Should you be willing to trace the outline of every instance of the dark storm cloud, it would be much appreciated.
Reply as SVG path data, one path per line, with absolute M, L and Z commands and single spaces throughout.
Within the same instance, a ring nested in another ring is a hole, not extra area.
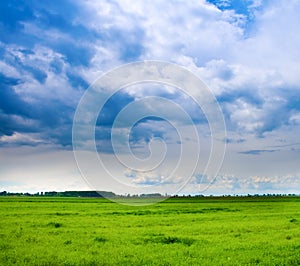
M 71 145 L 71 138 L 72 118 L 76 106 L 54 96 L 50 98 L 43 97 L 43 91 L 46 95 L 49 87 L 43 86 L 48 76 L 47 70 L 57 75 L 62 74 L 64 65 L 73 66 L 87 66 L 93 54 L 92 49 L 82 42 L 77 41 L 81 39 L 86 40 L 96 38 L 95 34 L 83 26 L 74 24 L 73 22 L 79 11 L 77 6 L 68 1 L 52 1 L 48 3 L 41 1 L 0 1 L 0 60 L 15 69 L 21 74 L 16 78 L 0 72 L 0 113 L 1 135 L 11 136 L 15 133 L 40 133 L 43 140 L 61 145 Z M 85 89 L 89 86 L 87 82 L 70 68 L 66 75 L 70 85 L 75 88 Z M 30 88 L 31 84 L 29 77 L 41 84 L 39 96 L 29 95 L 20 91 L 20 86 Z M 37 54 L 36 45 L 43 45 L 61 54 L 61 58 L 50 57 L 46 54 L 42 55 Z M 63 34 L 58 38 L 47 37 L 47 32 L 54 29 Z M 40 35 L 32 31 L 28 31 L 25 27 L 34 27 L 42 31 Z M 18 85 L 18 92 L 15 91 Z M 40 63 L 45 63 L 46 67 Z M 20 146 L 24 142 L 20 141 Z
M 224 139 L 224 142 L 230 144 L 234 143 L 232 144 L 237 144 L 246 142 L 246 139 L 242 138 L 235 139 L 231 138 L 228 138 Z
M 0 107 L 2 111 L 3 112 L 9 114 L 27 113 L 25 104 L 20 97 L 16 94 L 12 88 L 13 86 L 18 85 L 21 81 L 18 79 L 12 77 L 8 77 L 0 73 L 0 82 L 1 86 L 0 95 Z
M 46 95 L 48 89 L 45 83 L 51 73 L 60 77 L 64 78 L 72 88 L 81 91 L 87 89 L 89 84 L 73 67 L 88 67 L 95 52 L 93 44 L 97 41 L 102 42 L 103 47 L 111 48 L 116 50 L 121 60 L 126 61 L 137 59 L 143 51 L 141 41 L 143 37 L 143 31 L 137 28 L 125 30 L 115 26 L 106 31 L 96 30 L 77 21 L 79 16 L 84 16 L 85 10 L 77 3 L 73 1 L 53 1 L 49 2 L 39 1 L 19 1 L 0 1 L 0 60 L 15 69 L 19 72 L 18 78 L 10 77 L 0 71 L 0 105 L 1 135 L 12 135 L 16 132 L 25 133 L 41 133 L 43 138 L 62 145 L 69 145 L 71 141 L 71 129 L 72 119 L 78 98 L 71 103 L 55 97 L 48 98 L 42 96 L 44 90 Z M 128 103 L 134 99 L 130 95 L 120 95 L 110 100 L 100 115 L 101 126 L 110 126 L 118 112 Z M 15 88 L 20 84 L 30 87 L 30 76 L 32 81 L 36 81 L 40 84 L 41 96 L 27 95 L 32 99 L 29 103 L 18 87 L 18 94 Z M 46 47 L 46 52 L 38 53 L 39 47 Z M 100 134 L 106 140 L 106 134 Z M 49 54 L 50 51 L 57 54 Z
M 1 135 L 5 135 L 12 136 L 15 132 L 26 133 L 39 133 L 44 134 L 44 139 L 59 139 L 63 145 L 70 144 L 71 138 L 70 134 L 67 133 L 70 132 L 73 112 L 72 108 L 68 107 L 57 101 L 44 101 L 43 104 L 38 103 L 30 103 L 25 101 L 15 92 L 14 87 L 22 82 L 18 79 L 8 77 L 0 73 L 0 82 L 1 86 L 0 95 L 0 125 Z M 57 131 L 54 129 L 58 127 L 62 127 Z M 60 129 L 68 127 L 68 130 L 62 130 Z M 66 140 L 66 135 L 69 135 L 68 140 Z
M 247 90 L 244 88 L 241 90 L 237 90 L 229 92 L 226 91 L 219 95 L 217 97 L 218 102 L 222 104 L 223 103 L 231 103 L 236 101 L 239 99 L 240 99 L 248 103 L 253 104 L 259 107 L 260 107 L 263 105 L 264 101 L 262 97 L 258 95 L 257 91 L 252 88 L 253 89 L 249 88 Z
M 98 144 L 98 151 L 111 153 L 113 150 L 111 144 L 111 128 L 117 116 L 122 109 L 129 104 L 139 99 L 139 97 L 135 98 L 135 93 L 122 90 L 110 97 L 110 98 L 105 104 L 98 117 L 97 122 L 96 137 Z M 177 132 L 174 127 L 169 123 L 175 121 L 167 121 L 158 117 L 149 115 L 149 116 L 140 119 L 135 125 L 132 125 L 129 140 L 132 149 L 138 148 L 142 145 L 148 144 L 152 140 L 155 138 L 160 138 L 168 143 L 173 142 L 180 143 L 179 139 L 175 140 L 169 138 L 169 136 L 173 135 Z M 142 93 L 143 97 L 150 96 L 155 96 L 169 99 L 182 107 L 187 113 L 195 124 L 206 124 L 207 121 L 199 106 L 192 100 L 180 91 L 168 92 L 162 89 L 152 88 L 148 86 L 146 89 L 142 87 L 141 91 L 137 92 L 138 96 Z M 177 120 L 175 116 L 173 120 Z M 151 115 L 151 110 L 148 111 Z M 146 105 L 145 108 L 149 108 Z
M 241 154 L 252 155 L 260 155 L 264 153 L 272 153 L 280 150 L 266 150 L 262 149 L 260 150 L 250 150 L 238 152 Z
M 263 123 L 261 127 L 257 131 L 257 135 L 263 136 L 264 133 L 273 131 L 280 128 L 285 125 L 288 126 L 294 124 L 291 120 L 292 115 L 296 110 L 296 112 L 300 110 L 300 99 L 299 88 L 289 89 L 283 88 L 279 88 L 275 98 L 280 96 L 282 100 L 278 101 L 274 100 L 267 109 L 266 107 L 263 117 Z
M 72 71 L 68 71 L 66 74 L 68 78 L 68 80 L 72 87 L 76 89 L 80 88 L 85 90 L 86 89 L 89 87 L 89 84 L 81 77 L 77 74 L 73 73 Z M 55 70 L 59 72 L 60 68 L 60 65 L 58 61 L 54 66 Z

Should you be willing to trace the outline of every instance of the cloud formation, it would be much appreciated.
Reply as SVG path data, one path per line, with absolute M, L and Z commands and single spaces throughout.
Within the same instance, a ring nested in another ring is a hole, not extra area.
M 300 39 L 296 33 L 299 23 L 296 11 L 300 9 L 298 1 L 292 1 L 287 5 L 281 1 L 262 3 L 258 1 L 244 1 L 237 3 L 233 1 L 193 1 L 188 4 L 145 1 L 130 6 L 125 0 L 120 2 L 90 1 L 85 3 L 65 1 L 63 5 L 55 1 L 49 6 L 38 2 L 29 4 L 24 1 L 17 6 L 2 2 L 1 31 L 1 82 L 5 88 L 2 92 L 2 101 L 1 108 L 3 115 L 12 115 L 8 105 L 14 106 L 15 115 L 45 123 L 46 112 L 50 126 L 59 126 L 61 120 L 71 122 L 72 114 L 81 95 L 95 75 L 118 63 L 144 59 L 159 59 L 171 61 L 185 65 L 199 74 L 215 92 L 232 129 L 250 131 L 260 136 L 283 126 L 298 123 L 299 107 L 299 76 L 295 70 L 299 68 L 298 51 Z M 42 102 L 42 110 L 25 111 Z M 17 131 L 17 124 L 14 128 L 5 127 L 1 133 Z M 117 111 L 111 108 L 107 112 L 108 116 Z M 161 17 L 159 10 L 166 10 Z M 251 28 L 245 26 L 251 22 Z
M 268 156 L 268 153 L 281 154 L 282 150 L 275 147 L 282 145 L 291 145 L 293 154 L 297 154 L 295 144 L 299 136 L 300 116 L 300 52 L 299 19 L 300 1 L 262 1 L 256 0 L 236 1 L 219 0 L 179 2 L 175 1 L 143 1 L 133 4 L 129 1 L 54 1 L 47 3 L 36 1 L 0 1 L 0 148 L 28 146 L 67 150 L 72 148 L 72 121 L 77 104 L 84 92 L 93 81 L 106 71 L 123 63 L 147 59 L 164 60 L 185 66 L 205 81 L 215 95 L 223 111 L 229 136 L 225 141 L 231 154 Z M 139 90 L 133 87 L 122 90 L 111 98 L 99 115 L 96 131 L 96 137 L 104 153 L 112 153 L 110 130 L 114 120 L 121 109 L 128 104 L 149 95 L 164 97 L 182 105 L 197 126 L 208 125 L 205 116 L 189 98 L 173 88 L 153 87 Z M 157 137 L 174 143 L 172 128 L 153 117 L 148 117 L 136 125 L 131 134 L 132 147 L 146 144 Z

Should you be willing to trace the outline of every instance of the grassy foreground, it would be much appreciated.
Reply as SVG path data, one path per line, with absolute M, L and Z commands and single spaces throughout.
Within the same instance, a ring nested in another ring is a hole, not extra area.
M 152 206 L 135 207 L 116 204 L 104 199 L 62 198 L 27 197 L 0 197 L 0 265 L 300 265 L 300 198 L 295 197 L 283 198 L 208 198 L 170 199 Z

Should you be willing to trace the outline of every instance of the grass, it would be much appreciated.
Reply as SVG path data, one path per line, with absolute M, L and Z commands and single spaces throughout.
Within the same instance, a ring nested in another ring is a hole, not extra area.
M 300 198 L 296 197 L 280 198 L 210 198 L 170 199 L 155 205 L 136 207 L 116 204 L 104 199 L 25 197 L 0 197 L 0 265 L 300 265 Z

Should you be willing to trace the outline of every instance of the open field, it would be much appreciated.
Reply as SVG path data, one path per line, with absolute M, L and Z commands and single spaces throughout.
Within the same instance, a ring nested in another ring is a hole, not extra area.
M 300 197 L 276 198 L 202 198 L 170 199 L 155 205 L 135 207 L 116 204 L 104 199 L 25 197 L 0 197 L 0 265 L 187 265 L 300 265 Z

